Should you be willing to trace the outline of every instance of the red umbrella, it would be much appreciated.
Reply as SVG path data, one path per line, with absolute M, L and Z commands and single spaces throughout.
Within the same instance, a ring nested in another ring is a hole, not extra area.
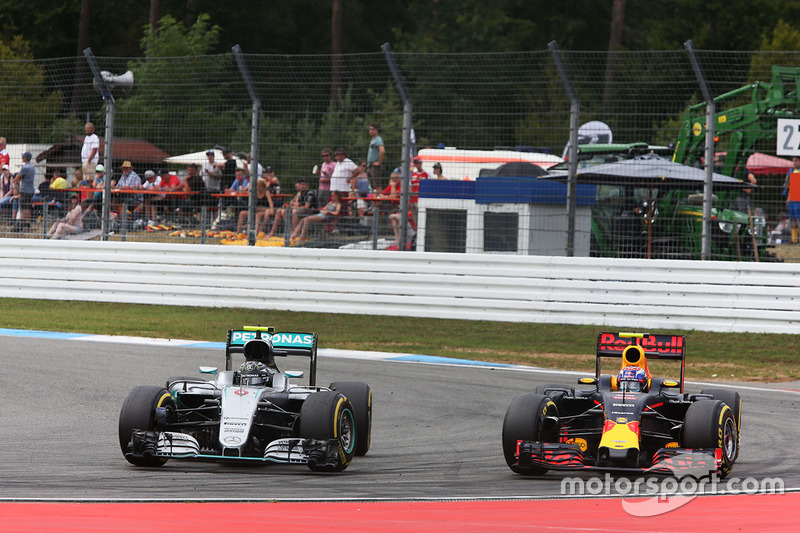
M 782 158 L 756 152 L 751 155 L 747 161 L 747 169 L 755 175 L 780 174 L 786 173 L 792 166 L 792 162 Z

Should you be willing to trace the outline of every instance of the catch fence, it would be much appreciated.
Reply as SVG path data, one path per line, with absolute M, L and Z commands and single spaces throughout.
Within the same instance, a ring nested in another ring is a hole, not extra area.
M 780 149 L 778 120 L 798 115 L 798 53 L 694 51 L 701 75 L 692 68 L 691 51 L 594 52 L 547 50 L 509 53 L 443 54 L 394 53 L 386 47 L 374 53 L 338 55 L 266 55 L 244 52 L 209 56 L 130 58 L 84 56 L 44 60 L 0 61 L 0 96 L 5 105 L 0 121 L 0 135 L 7 140 L 11 175 L 20 171 L 22 152 L 32 152 L 36 186 L 64 176 L 68 187 L 34 196 L 27 222 L 13 200 L 0 207 L 0 234 L 5 237 L 40 238 L 67 212 L 72 192 L 82 199 L 98 197 L 92 213 L 84 216 L 82 238 L 367 249 L 397 248 L 444 252 L 758 261 L 797 261 L 800 254 L 792 242 L 784 185 L 791 161 Z M 79 190 L 84 123 L 92 122 L 101 140 L 100 162 L 109 181 L 117 181 L 127 160 L 144 183 L 147 170 L 185 182 L 192 162 L 202 176 L 209 149 L 220 164 L 229 148 L 234 160 L 217 191 L 192 177 L 190 192 Z M 310 217 L 330 199 L 325 150 L 346 152 L 354 167 L 341 166 L 332 181 L 344 196 L 340 209 L 325 217 Z M 713 190 L 705 189 L 706 110 L 701 82 L 716 101 Z M 258 163 L 266 179 L 254 196 L 228 194 L 237 167 L 248 173 Z M 358 178 L 359 164 L 369 159 L 370 124 L 377 124 L 384 149 L 380 165 Z M 294 211 L 290 205 L 301 179 L 316 193 L 312 209 Z M 577 139 L 574 169 L 564 160 L 571 137 Z M 736 180 L 746 180 L 750 170 L 757 182 L 750 192 Z M 414 157 L 427 177 L 416 184 Z M 103 198 L 108 198 L 108 220 L 103 224 Z M 109 89 L 104 99 L 96 73 Z M 271 183 L 271 204 L 262 191 Z

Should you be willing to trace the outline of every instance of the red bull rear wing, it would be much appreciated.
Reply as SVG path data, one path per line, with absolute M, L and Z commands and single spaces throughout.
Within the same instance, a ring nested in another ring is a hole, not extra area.
M 686 346 L 685 337 L 681 335 L 655 334 L 643 333 L 628 333 L 624 332 L 616 333 L 603 332 L 598 334 L 597 341 L 596 374 L 599 379 L 601 366 L 601 358 L 622 358 L 623 352 L 627 346 L 634 345 L 642 346 L 646 359 L 663 359 L 679 361 L 681 365 L 680 374 L 680 391 L 683 393 L 685 369 L 685 354 Z

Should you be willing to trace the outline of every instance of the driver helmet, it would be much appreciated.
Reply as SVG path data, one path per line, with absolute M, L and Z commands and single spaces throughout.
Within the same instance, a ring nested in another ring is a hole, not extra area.
M 627 366 L 621 370 L 617 378 L 619 390 L 633 392 L 640 392 L 645 390 L 647 386 L 647 376 L 645 371 L 641 367 L 635 366 Z
M 243 348 L 244 355 L 246 361 L 240 366 L 240 371 L 245 373 L 262 372 L 268 372 L 270 366 L 274 363 L 273 346 L 270 338 L 257 338 L 246 342 Z

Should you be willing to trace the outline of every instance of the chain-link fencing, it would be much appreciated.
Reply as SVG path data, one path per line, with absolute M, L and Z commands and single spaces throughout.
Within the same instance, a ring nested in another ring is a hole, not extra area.
M 798 144 L 787 128 L 798 111 L 799 54 L 696 51 L 699 76 L 687 50 L 607 53 L 548 50 L 497 54 L 393 54 L 387 47 L 379 53 L 340 55 L 236 55 L 154 58 L 77 57 L 35 61 L 0 61 L 0 129 L 9 158 L 0 207 L 0 234 L 5 237 L 58 237 L 288 246 L 418 250 L 445 252 L 700 259 L 708 242 L 711 259 L 798 261 L 797 228 L 792 228 L 791 154 Z M 713 178 L 705 170 L 706 107 L 701 82 L 715 99 Z M 99 136 L 98 174 L 81 161 L 89 121 Z M 17 180 L 25 151 L 31 153 L 35 191 Z M 575 161 L 566 161 L 570 138 L 576 139 Z M 258 183 L 252 199 L 245 185 L 252 176 Z

